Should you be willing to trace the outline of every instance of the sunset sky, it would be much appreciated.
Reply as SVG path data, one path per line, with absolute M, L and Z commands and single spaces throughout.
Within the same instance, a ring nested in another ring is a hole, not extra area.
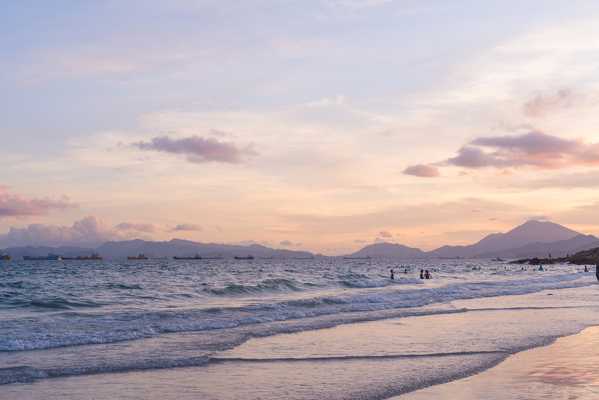
M 548 220 L 586 234 L 599 234 L 599 1 L 394 1 L 390 0 L 254 1 L 131 0 L 127 1 L 2 1 L 0 16 L 0 133 L 2 140 L 0 184 L 0 248 L 19 245 L 97 245 L 107 240 L 179 238 L 202 242 L 252 244 L 332 255 L 352 253 L 368 244 L 385 241 L 431 250 L 445 244 L 472 244 L 490 233 L 507 231 L 531 219 Z

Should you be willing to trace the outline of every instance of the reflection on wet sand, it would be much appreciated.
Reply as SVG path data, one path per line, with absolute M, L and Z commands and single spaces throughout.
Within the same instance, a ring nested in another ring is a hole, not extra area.
M 578 334 L 558 339 L 553 345 L 529 350 L 511 356 L 503 363 L 478 375 L 404 395 L 400 399 L 513 399 L 532 398 L 563 399 L 595 399 L 599 397 L 599 326 L 587 328 Z

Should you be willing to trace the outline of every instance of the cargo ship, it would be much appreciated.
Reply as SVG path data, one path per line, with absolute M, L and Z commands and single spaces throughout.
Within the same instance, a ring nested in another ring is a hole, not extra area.
M 140 253 L 138 257 L 131 257 L 127 256 L 127 259 L 130 260 L 150 260 L 150 258 L 146 256 L 145 255 Z
M 23 256 L 24 261 L 25 260 L 62 260 L 62 258 L 60 255 L 56 255 L 52 250 L 47 256 L 29 256 L 27 255 Z
M 83 257 L 79 255 L 79 256 L 72 258 L 74 257 L 62 257 L 62 260 L 104 260 L 104 258 L 99 256 L 97 253 L 92 253 L 91 257 Z
M 196 253 L 194 257 L 183 257 L 173 256 L 173 259 L 178 260 L 200 260 L 203 258 L 198 254 Z
M 247 257 L 239 256 L 235 256 L 233 257 L 237 260 L 253 260 L 254 258 L 253 256 L 249 255 Z
M 0 250 L 0 260 L 13 260 L 9 255 Z

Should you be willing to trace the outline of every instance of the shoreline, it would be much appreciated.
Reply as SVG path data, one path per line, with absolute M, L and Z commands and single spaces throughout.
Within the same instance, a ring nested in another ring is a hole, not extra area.
M 406 400 L 429 399 L 460 400 L 465 398 L 504 399 L 538 398 L 561 399 L 593 399 L 599 397 L 599 326 L 591 326 L 576 334 L 557 338 L 555 343 L 522 351 L 512 355 L 497 365 L 477 374 L 458 380 L 422 389 L 391 398 Z

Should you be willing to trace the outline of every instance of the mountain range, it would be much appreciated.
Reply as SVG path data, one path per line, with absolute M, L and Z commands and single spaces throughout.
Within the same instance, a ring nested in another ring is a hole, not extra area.
M 346 257 L 370 257 L 376 259 L 386 258 L 395 259 L 418 258 L 528 258 L 536 257 L 545 258 L 550 254 L 554 257 L 560 257 L 599 246 L 599 239 L 592 235 L 585 235 L 552 222 L 542 222 L 532 220 L 507 232 L 490 234 L 474 244 L 465 246 L 446 246 L 427 252 L 399 244 L 389 243 L 380 243 L 369 245 L 354 253 L 346 255 Z M 124 259 L 128 256 L 136 256 L 141 253 L 151 258 L 171 257 L 175 255 L 188 257 L 200 254 L 205 257 L 220 256 L 224 259 L 233 259 L 235 255 L 246 256 L 250 254 L 257 258 L 311 258 L 320 259 L 335 258 L 303 251 L 296 251 L 281 249 L 275 249 L 255 244 L 249 246 L 209 243 L 202 243 L 178 239 L 162 242 L 135 240 L 117 242 L 109 241 L 96 248 L 62 247 L 54 248 L 46 246 L 32 247 L 34 246 L 16 247 L 5 249 L 14 259 L 22 259 L 22 255 L 45 255 L 52 251 L 65 257 L 90 256 L 95 252 L 108 259 Z

